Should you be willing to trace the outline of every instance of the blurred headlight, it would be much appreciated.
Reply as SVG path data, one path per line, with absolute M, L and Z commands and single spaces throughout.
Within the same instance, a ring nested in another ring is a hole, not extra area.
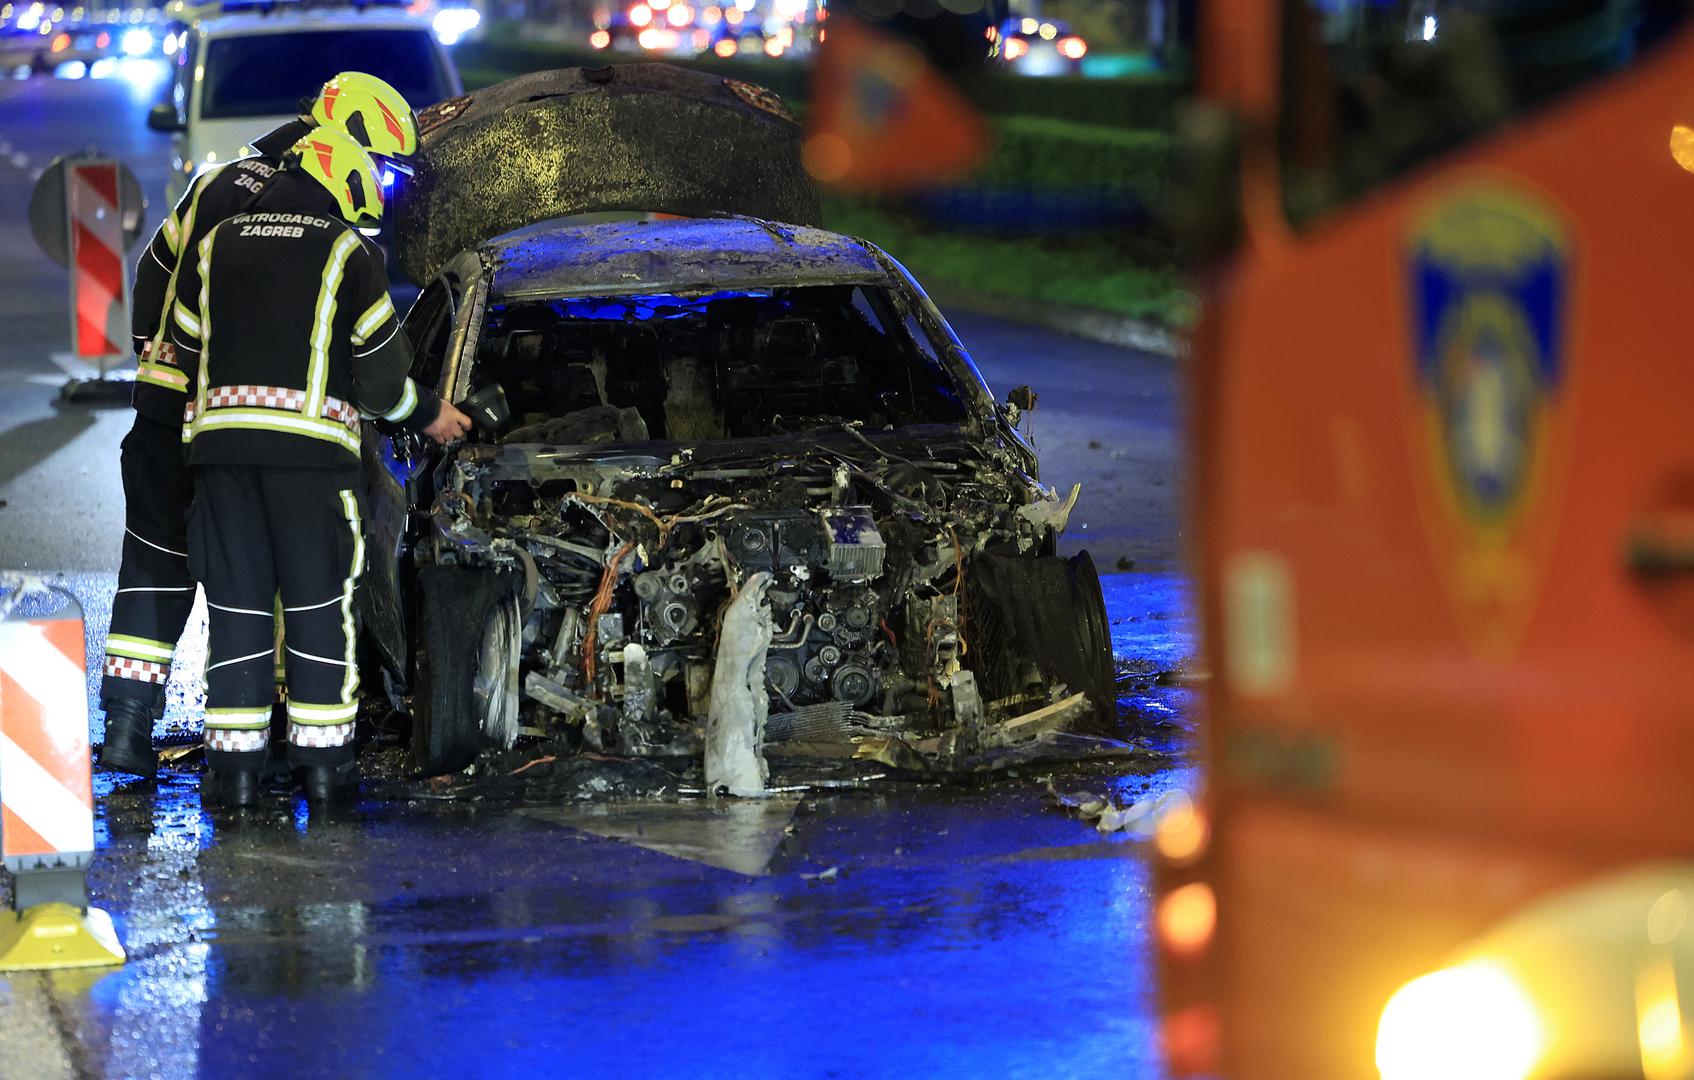
M 439 41 L 444 45 L 451 45 L 455 44 L 480 24 L 480 13 L 473 9 L 461 7 L 447 7 L 438 11 L 432 21 L 432 26 Z
M 139 56 L 147 54 L 153 49 L 154 41 L 152 34 L 146 30 L 137 28 L 125 31 L 121 40 L 122 51 L 128 56 Z
M 1383 1080 L 1523 1080 L 1535 1065 L 1543 1049 L 1542 1025 L 1525 991 L 1504 968 L 1479 959 L 1413 979 L 1394 994 L 1385 1007 L 1379 1025 L 1375 1059 Z

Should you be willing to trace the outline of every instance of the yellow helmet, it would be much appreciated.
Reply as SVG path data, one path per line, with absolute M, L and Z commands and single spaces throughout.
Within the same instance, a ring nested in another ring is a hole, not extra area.
M 407 157 L 416 152 L 418 144 L 416 120 L 412 109 L 403 96 L 384 80 L 362 72 L 342 72 L 324 84 L 311 108 L 310 117 L 317 125 L 342 129 L 371 154 L 387 158 Z
M 319 127 L 313 129 L 295 143 L 283 158 L 283 168 L 302 170 L 334 197 L 344 219 L 360 229 L 379 228 L 384 208 L 384 195 L 379 170 L 372 158 L 351 136 L 335 127 Z

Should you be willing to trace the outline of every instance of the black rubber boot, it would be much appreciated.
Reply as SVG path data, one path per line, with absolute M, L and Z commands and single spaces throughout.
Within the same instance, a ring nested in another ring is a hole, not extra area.
M 99 763 L 103 769 L 129 773 L 148 778 L 155 778 L 158 759 L 151 742 L 154 718 L 150 703 L 134 698 L 111 698 L 104 702 L 106 716 L 105 739 L 99 755 Z
M 302 784 L 309 804 L 325 806 L 342 805 L 351 802 L 357 791 L 359 775 L 356 761 L 349 760 L 336 765 L 312 764 L 305 765 L 302 770 Z
M 260 792 L 260 780 L 258 770 L 209 770 L 205 775 L 202 786 L 202 800 L 205 805 L 229 809 L 250 808 L 258 805 Z

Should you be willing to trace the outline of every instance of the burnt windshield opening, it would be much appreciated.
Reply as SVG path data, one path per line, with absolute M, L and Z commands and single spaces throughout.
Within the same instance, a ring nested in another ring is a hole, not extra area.
M 776 435 L 856 422 L 872 432 L 922 423 L 955 423 L 966 419 L 965 407 L 933 344 L 912 329 L 889 290 L 871 285 L 815 285 L 682 296 L 661 294 L 602 298 L 564 298 L 491 304 L 471 380 L 473 390 L 497 381 L 505 391 L 512 418 L 501 441 L 576 444 L 653 439 L 688 442 Z

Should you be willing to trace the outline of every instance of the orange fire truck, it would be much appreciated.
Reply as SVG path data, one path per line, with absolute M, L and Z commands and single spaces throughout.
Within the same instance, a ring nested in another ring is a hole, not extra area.
M 1189 191 L 1206 195 L 1194 233 L 1221 251 L 1203 280 L 1205 314 L 1192 353 L 1194 535 L 1209 681 L 1202 720 L 1205 790 L 1161 821 L 1156 908 L 1167 1053 L 1175 1076 L 1454 1078 L 1691 1076 L 1694 1055 L 1683 996 L 1694 995 L 1694 735 L 1694 174 L 1694 22 L 1687 3 L 1646 0 L 1214 0 L 1202 6 Z

